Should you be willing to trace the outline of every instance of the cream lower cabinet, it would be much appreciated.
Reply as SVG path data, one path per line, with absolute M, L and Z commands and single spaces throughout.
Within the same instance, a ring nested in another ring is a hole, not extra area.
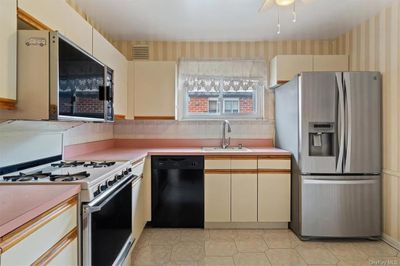
M 266 173 L 258 172 L 258 222 L 286 222 L 290 221 L 290 173 Z
M 205 222 L 230 222 L 231 220 L 231 177 L 230 173 L 207 173 L 206 171 L 204 183 L 205 203 Z
M 78 230 L 78 212 L 77 197 L 73 197 L 25 224 L 19 228 L 2 237 L 0 241 L 1 255 L 0 266 L 30 265 L 78 265 L 78 246 L 77 242 Z
M 232 191 L 232 198 L 231 202 L 232 216 L 232 222 L 257 222 L 257 173 L 242 173 L 231 173 Z
M 291 166 L 290 161 L 290 156 L 286 155 L 274 155 L 270 156 L 205 156 L 205 218 L 206 226 L 239 227 L 243 228 L 247 226 L 266 228 L 270 225 L 281 228 L 286 228 L 287 224 L 290 220 L 290 170 Z

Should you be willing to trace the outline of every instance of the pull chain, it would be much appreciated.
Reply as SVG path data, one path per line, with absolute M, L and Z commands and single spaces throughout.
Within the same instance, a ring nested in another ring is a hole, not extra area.
M 292 22 L 295 23 L 296 23 L 297 19 L 296 8 L 296 1 L 294 1 L 293 4 L 293 8 L 292 13 L 293 17 Z
M 278 6 L 277 12 L 278 10 L 277 15 L 277 21 L 278 19 L 277 24 L 277 34 L 279 35 L 281 32 L 280 17 L 279 8 Z

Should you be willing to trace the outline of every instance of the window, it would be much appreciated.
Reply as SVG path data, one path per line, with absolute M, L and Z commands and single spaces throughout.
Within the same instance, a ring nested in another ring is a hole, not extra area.
M 208 112 L 211 113 L 217 113 L 219 112 L 218 107 L 218 99 L 216 98 L 209 98 L 208 101 Z
M 181 60 L 179 64 L 178 97 L 178 114 L 181 119 L 259 119 L 263 117 L 263 103 L 266 80 L 266 62 L 262 60 L 216 60 L 212 61 L 208 60 L 198 61 Z
M 239 113 L 239 99 L 224 99 L 223 101 L 224 109 L 223 107 L 224 113 Z

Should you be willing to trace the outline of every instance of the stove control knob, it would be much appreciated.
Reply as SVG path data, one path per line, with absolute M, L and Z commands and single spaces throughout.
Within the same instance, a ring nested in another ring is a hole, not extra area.
M 100 190 L 101 189 L 98 189 L 93 193 L 94 197 L 95 197 L 101 193 Z
M 115 178 L 117 180 L 121 180 L 119 179 L 123 178 L 123 174 L 118 174 L 120 175 L 116 175 Z
M 128 168 L 127 169 L 128 172 L 132 172 L 132 168 L 130 167 Z
M 107 183 L 108 186 L 112 186 L 115 182 L 117 182 L 116 178 L 110 180 L 108 180 Z
M 128 175 L 128 173 L 129 173 L 127 169 L 123 171 L 123 175 Z
M 107 187 L 107 183 L 104 184 L 99 186 L 99 190 L 102 192 L 106 190 L 108 186 Z

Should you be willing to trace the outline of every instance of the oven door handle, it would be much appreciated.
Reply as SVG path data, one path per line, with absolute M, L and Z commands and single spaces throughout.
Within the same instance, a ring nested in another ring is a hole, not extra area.
M 102 195 L 90 203 L 86 205 L 83 206 L 85 212 L 88 213 L 94 213 L 99 211 L 115 196 L 123 189 L 127 186 L 131 184 L 133 180 L 139 178 L 135 175 L 131 175 L 120 183 L 118 186 L 112 188 L 111 190 L 107 191 Z

